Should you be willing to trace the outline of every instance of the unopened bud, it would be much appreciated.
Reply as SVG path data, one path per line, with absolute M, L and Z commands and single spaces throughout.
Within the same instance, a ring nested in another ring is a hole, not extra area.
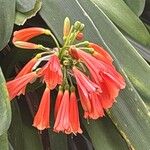
M 64 27 L 63 32 L 64 38 L 67 37 L 70 31 L 70 21 L 68 17 L 66 17 L 64 21 Z
M 49 35 L 51 35 L 52 34 L 50 30 L 46 29 L 42 30 L 44 31 L 44 34 Z
M 74 25 L 74 29 L 79 30 L 80 30 L 81 24 L 81 22 L 77 21 L 76 21 Z
M 81 40 L 83 39 L 84 35 L 82 32 L 79 32 L 76 37 L 76 39 L 80 41 Z
M 82 47 L 80 46 L 84 47 L 88 47 L 89 45 L 89 41 L 85 41 L 80 43 L 75 44 L 76 47 Z
M 14 45 L 19 48 L 28 49 L 38 49 L 39 45 L 32 43 L 20 41 L 16 41 L 15 43 L 14 41 Z
M 81 24 L 80 29 L 81 32 L 84 28 L 86 26 L 83 24 Z

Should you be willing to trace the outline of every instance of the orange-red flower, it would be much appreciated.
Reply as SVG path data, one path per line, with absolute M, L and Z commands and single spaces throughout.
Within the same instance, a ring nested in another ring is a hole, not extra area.
M 86 112 L 90 113 L 92 110 L 91 100 L 92 96 L 90 96 L 95 94 L 93 93 L 101 93 L 102 91 L 101 92 L 101 87 L 100 87 L 96 84 L 86 77 L 86 75 L 85 75 L 75 67 L 73 67 L 73 71 L 77 84 L 79 94 L 82 106 L 84 110 L 84 112 Z
M 29 40 L 33 38 L 42 34 L 46 34 L 49 35 L 52 33 L 48 30 L 43 28 L 34 27 L 30 27 L 32 28 L 28 28 L 17 31 L 15 31 L 13 37 L 14 35 L 12 42 L 13 40 L 13 44 L 17 47 L 27 49 L 40 49 L 41 47 L 41 45 L 35 44 L 30 42 L 26 42 Z
M 37 27 L 29 27 L 31 28 L 27 28 L 17 31 L 15 31 L 13 35 L 14 36 L 13 39 L 13 43 L 17 41 L 27 41 L 34 37 L 38 36 L 42 34 L 45 34 L 50 35 L 50 31 L 46 29 Z
M 43 94 L 38 110 L 34 118 L 33 125 L 35 127 L 39 130 L 43 130 L 50 127 L 50 120 L 49 122 L 50 118 L 50 89 L 46 87 L 46 88 Z
M 91 107 L 91 111 L 89 112 L 90 111 L 85 111 L 84 116 L 84 118 L 97 119 L 100 117 L 103 117 L 104 115 L 104 111 L 102 106 L 100 97 L 99 96 L 100 93 L 95 93 L 97 92 L 93 93 L 89 96 L 92 97 L 90 99 Z
M 54 116 L 55 120 L 60 106 L 63 95 L 63 89 L 60 85 L 59 89 L 55 103 Z
M 60 106 L 58 110 L 54 125 L 54 130 L 55 132 L 59 132 L 61 131 L 67 133 L 67 131 L 70 131 L 70 127 L 69 112 L 69 91 L 67 88 L 64 92 L 63 96 L 61 100 Z
M 70 99 L 69 111 L 70 117 L 69 115 L 70 123 L 70 133 L 75 133 L 73 134 L 82 133 L 82 131 L 80 127 L 79 114 L 77 100 L 76 95 L 74 89 L 72 92 L 71 90 Z
M 82 130 L 80 126 L 78 104 L 76 95 L 75 91 L 78 93 L 81 104 L 84 111 L 84 118 L 89 119 L 97 119 L 104 116 L 105 109 L 111 108 L 120 90 L 121 89 L 125 88 L 125 82 L 121 74 L 117 71 L 113 65 L 113 60 L 110 54 L 104 50 L 101 46 L 87 41 L 78 43 L 74 45 L 74 40 L 81 40 L 84 36 L 82 31 L 85 25 L 78 21 L 71 25 L 69 18 L 66 18 L 64 22 L 63 38 L 64 44 L 62 48 L 53 34 L 49 30 L 41 28 L 28 28 L 18 31 L 14 32 L 13 43 L 18 47 L 28 49 L 39 49 L 45 52 L 43 52 L 38 54 L 32 59 L 27 63 L 14 80 L 7 82 L 7 86 L 10 97 L 12 100 L 16 95 L 24 94 L 27 84 L 33 82 L 37 78 L 41 78 L 43 84 L 46 84 L 46 88 L 41 99 L 40 105 L 38 110 L 34 118 L 33 126 L 40 130 L 43 130 L 50 127 L 50 92 L 54 92 L 52 91 L 59 86 L 59 90 L 55 101 L 54 116 L 55 121 L 53 128 L 55 132 L 62 132 L 68 134 L 75 134 L 82 133 Z M 30 43 L 29 40 L 41 34 L 51 35 L 55 42 L 57 47 L 51 49 L 38 44 Z M 75 78 L 76 84 L 74 81 Z
M 34 66 L 38 59 L 39 58 L 35 57 L 31 59 L 23 68 L 17 75 L 16 78 L 20 77 L 27 74 L 31 72 L 33 67 Z
M 39 73 L 40 74 L 44 76 L 44 81 L 50 89 L 54 89 L 55 88 L 57 84 L 61 84 L 63 79 L 62 77 L 63 77 L 61 68 L 60 61 L 56 55 L 54 54 L 53 56 L 52 54 L 49 60 L 46 64 L 41 70 Z
M 17 41 L 13 43 L 15 44 L 14 45 L 19 48 L 28 49 L 40 49 L 41 47 L 41 45 L 36 44 L 28 42 L 18 41 Z
M 94 43 L 89 43 L 89 47 L 94 49 L 93 56 L 96 57 L 96 58 L 101 60 L 102 61 L 107 62 L 111 62 L 111 64 L 113 60 L 109 53 L 105 51 L 102 47 Z
M 75 55 L 75 57 L 83 61 L 84 65 L 85 64 L 89 71 L 91 80 L 95 83 L 100 87 L 102 92 L 99 92 L 98 96 L 101 101 L 101 106 L 105 109 L 112 107 L 112 105 L 114 102 L 116 97 L 118 96 L 119 90 L 124 88 L 125 86 L 125 82 L 123 78 L 115 69 L 112 65 L 99 60 L 93 57 L 92 55 L 85 52 L 79 49 L 73 49 L 73 52 L 70 53 L 73 55 Z M 87 112 L 90 113 L 89 108 L 91 108 L 91 106 L 90 104 L 86 103 L 85 99 L 88 99 L 85 94 L 87 92 L 83 91 L 82 83 L 81 85 L 78 80 L 76 78 L 78 86 L 80 85 L 80 87 L 78 87 L 79 94 L 81 99 L 81 103 L 86 113 L 87 106 L 86 105 L 88 104 L 88 108 L 89 107 Z M 87 116 L 86 114 L 85 116 Z
M 24 94 L 25 90 L 27 84 L 31 82 L 37 78 L 37 76 L 36 72 L 33 72 L 29 73 L 25 75 L 11 81 L 7 82 L 7 87 L 9 94 L 10 100 L 11 100 L 15 97 L 21 94 Z

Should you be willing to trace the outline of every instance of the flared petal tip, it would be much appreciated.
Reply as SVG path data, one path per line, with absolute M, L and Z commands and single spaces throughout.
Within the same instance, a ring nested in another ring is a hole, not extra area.
M 45 129 L 51 128 L 50 127 L 49 125 L 44 125 L 46 126 L 39 124 L 40 125 L 35 124 L 31 125 L 41 131 Z

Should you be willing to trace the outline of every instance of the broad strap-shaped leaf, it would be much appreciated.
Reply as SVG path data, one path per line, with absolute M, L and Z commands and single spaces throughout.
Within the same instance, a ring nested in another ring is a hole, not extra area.
M 149 141 L 150 137 L 149 130 L 150 132 L 150 113 L 148 110 L 148 108 L 142 100 L 140 96 L 138 95 L 137 91 L 133 88 L 131 84 L 129 83 L 124 91 L 121 92 L 119 97 L 117 98 L 117 102 L 108 113 L 114 123 L 124 138 L 127 142 L 130 147 L 134 150 L 134 149 L 139 150 L 143 149 L 148 150 L 150 149 L 150 145 Z
M 67 150 L 68 148 L 67 139 L 67 135 L 66 135 L 62 133 L 56 133 L 53 131 L 52 130 L 54 129 L 50 129 L 49 132 L 49 137 L 50 143 L 52 150 L 58 150 L 62 149 L 63 150 Z
M 9 127 L 11 120 L 11 113 L 10 102 L 8 94 L 6 85 L 5 80 L 2 73 L 1 68 L 0 71 L 0 135 L 1 135 L 7 131 Z
M 10 37 L 12 33 L 14 23 L 15 19 L 15 0 L 1 0 L 0 3 L 0 50 L 2 50 L 6 45 L 9 41 Z
M 92 120 L 87 123 L 88 122 L 84 119 L 82 119 L 82 121 L 88 133 L 91 138 L 93 146 L 94 146 L 95 150 L 99 150 L 101 148 L 107 150 L 128 150 L 128 147 L 125 141 L 120 134 L 114 125 L 108 117 L 107 115 L 107 117 L 100 119 L 96 120 Z M 81 116 L 82 118 L 84 117 L 82 116 Z
M 3 150 L 9 150 L 9 144 L 7 136 L 7 133 L 2 133 L 4 134 L 0 135 L 0 149 Z
M 145 5 L 145 0 L 124 0 L 124 1 L 136 15 L 139 16 L 141 15 L 144 9 Z
M 40 0 L 36 0 L 36 2 L 33 9 L 29 11 L 25 12 L 16 11 L 16 13 L 15 24 L 19 25 L 23 25 L 26 21 L 26 20 L 31 18 L 36 15 L 36 13 L 40 10 L 42 5 L 42 1 Z
M 9 138 L 9 140 L 11 144 L 14 149 L 15 150 L 31 150 L 29 149 L 36 150 L 43 150 L 43 148 L 41 140 L 37 130 L 32 127 L 31 115 L 29 112 L 28 107 L 24 104 L 25 100 L 26 99 L 20 99 L 21 102 L 22 100 L 22 104 L 20 104 L 20 109 L 17 102 L 15 98 L 15 100 L 11 102 L 13 103 L 11 104 L 12 108 L 12 122 L 10 128 L 8 132 Z
M 114 23 L 126 32 L 132 37 L 140 43 L 146 46 L 150 46 L 150 35 L 149 33 L 142 22 L 141 21 L 127 6 L 123 0 L 107 0 L 103 1 L 99 0 L 89 0 L 93 2 L 98 6 L 96 7 L 98 7 L 102 9 Z
M 119 63 L 122 67 L 131 81 L 132 83 L 141 95 L 144 95 L 144 101 L 149 101 L 150 99 L 150 91 L 149 93 L 150 85 L 150 79 L 149 81 L 150 75 L 150 68 L 148 64 L 145 61 L 137 52 L 135 49 L 128 41 L 119 31 L 106 15 L 104 13 L 101 9 L 97 7 L 89 1 L 87 2 L 84 0 L 80 1 L 81 3 L 83 8 L 88 12 L 91 10 L 91 14 L 90 12 L 89 15 L 94 23 L 103 39 L 102 43 L 106 44 L 106 48 L 112 52 L 114 56 L 119 62 Z M 94 38 L 97 39 L 97 37 Z
M 129 37 L 126 35 L 126 39 L 127 37 L 128 41 L 130 41 L 130 42 L 134 47 L 141 55 L 146 61 L 150 62 L 150 48 L 144 46 L 137 42 L 133 39 Z
M 119 31 L 104 13 L 94 4 L 91 1 L 83 0 L 78 1 L 78 0 L 63 1 L 59 0 L 56 1 L 52 0 L 45 0 L 42 9 L 40 13 L 43 18 L 44 19 L 60 41 L 61 37 L 63 20 L 67 16 L 74 20 L 79 20 L 86 25 L 85 39 L 87 39 L 97 43 L 102 44 L 110 51 L 116 61 L 115 62 L 119 69 L 125 76 L 128 75 L 132 82 L 141 93 L 143 93 L 149 97 L 148 90 L 149 84 L 147 84 L 149 77 L 149 67 L 147 64 L 131 45 Z M 114 111 L 111 112 L 111 117 L 113 114 L 113 119 L 118 129 L 129 145 L 131 147 L 138 150 L 144 149 L 148 150 L 150 146 L 149 141 L 150 137 L 149 133 L 150 128 L 149 124 L 150 120 L 149 113 L 145 104 L 141 98 L 128 79 L 126 77 L 127 83 L 127 87 L 121 94 L 118 98 L 117 104 L 113 107 Z M 137 132 L 130 132 L 135 127 L 133 123 L 136 123 L 136 127 L 133 131 Z M 121 125 L 126 123 L 128 121 L 128 127 Z M 121 109 L 120 114 L 116 113 Z M 138 112 L 139 112 L 144 115 L 139 115 Z M 144 139 L 144 143 L 140 142 Z M 126 117 L 126 122 L 123 118 Z M 124 111 L 125 108 L 128 111 Z
M 105 46 L 112 55 L 117 59 L 118 59 L 119 63 L 123 68 L 134 85 L 137 88 L 141 95 L 145 95 L 145 100 L 149 102 L 150 93 L 148 89 L 150 89 L 150 79 L 149 81 L 150 73 L 150 68 L 146 62 L 142 58 L 133 47 L 125 38 L 119 31 L 106 15 L 104 13 L 101 9 L 96 6 L 92 2 L 84 0 L 80 0 L 80 2 L 82 6 L 78 6 L 77 2 L 74 1 L 72 5 L 68 2 L 63 2 L 59 1 L 55 2 L 48 0 L 46 0 L 43 4 L 43 9 L 41 9 L 40 13 L 43 18 L 55 34 L 61 43 L 62 41 L 62 26 L 64 18 L 67 16 L 71 18 L 71 21 L 79 20 L 84 23 L 86 27 L 85 30 L 85 40 L 89 40 L 91 41 L 99 44 Z M 65 9 L 58 7 L 61 5 L 66 8 Z M 87 12 L 91 12 L 89 14 L 85 13 Z M 67 11 L 70 9 L 72 11 Z
M 27 0 L 29 1 L 21 0 L 17 0 L 16 3 L 16 7 L 17 11 L 24 13 L 25 12 L 31 11 L 33 8 L 34 10 L 34 8 L 36 1 L 37 0 Z

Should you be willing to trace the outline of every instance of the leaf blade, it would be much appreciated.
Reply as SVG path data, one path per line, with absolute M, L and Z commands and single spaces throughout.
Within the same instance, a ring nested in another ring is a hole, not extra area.
M 0 32 L 0 36 L 1 34 L 0 39 L 1 43 L 0 46 L 0 50 L 2 50 L 7 44 L 8 43 L 11 36 L 14 24 L 15 16 L 15 0 L 2 0 L 0 6 L 0 30 L 1 28 Z

